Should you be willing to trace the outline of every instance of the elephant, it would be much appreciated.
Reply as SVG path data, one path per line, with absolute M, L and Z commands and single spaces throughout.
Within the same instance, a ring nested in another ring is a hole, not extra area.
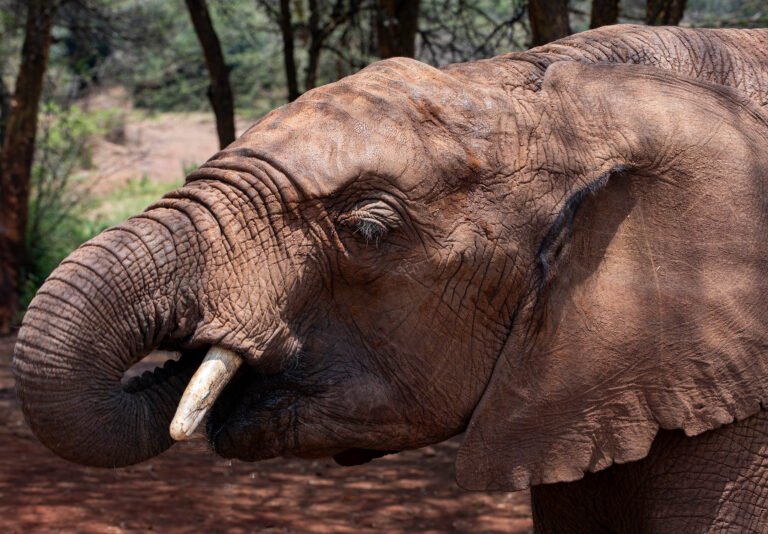
M 590 31 L 530 50 L 438 69 L 405 57 L 379 61 L 351 76 L 314 90 L 266 115 L 143 213 L 97 236 L 72 253 L 44 283 L 26 312 L 13 356 L 17 390 L 28 423 L 42 443 L 67 461 L 114 468 L 150 459 L 202 426 L 215 454 L 250 462 L 275 457 L 332 457 L 345 465 L 463 435 L 456 461 L 456 481 L 466 490 L 531 490 L 535 528 L 541 532 L 763 532 L 768 521 L 768 337 L 765 326 L 768 315 L 768 30 L 711 30 L 618 25 Z M 126 382 L 124 372 L 156 348 L 181 352 L 181 358 Z

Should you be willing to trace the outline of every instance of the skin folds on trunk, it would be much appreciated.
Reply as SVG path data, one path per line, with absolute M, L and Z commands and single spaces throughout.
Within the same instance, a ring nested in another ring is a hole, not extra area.
M 167 429 L 178 401 L 197 362 L 189 356 L 124 385 L 121 381 L 126 370 L 162 342 L 169 343 L 188 337 L 193 326 L 189 321 L 189 270 L 195 263 L 183 258 L 193 247 L 192 225 L 187 215 L 175 210 L 161 208 L 152 210 L 98 236 L 77 250 L 54 271 L 32 302 L 19 335 L 14 361 L 18 393 L 27 419 L 40 440 L 55 453 L 69 460 L 88 465 L 111 467 L 133 464 L 155 456 L 173 444 Z M 187 306 L 183 317 L 179 312 L 181 306 Z

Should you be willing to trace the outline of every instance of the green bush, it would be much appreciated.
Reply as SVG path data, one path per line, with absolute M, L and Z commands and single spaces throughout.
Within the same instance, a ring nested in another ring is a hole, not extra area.
M 74 249 L 106 228 L 114 225 L 141 211 L 149 204 L 177 184 L 154 184 L 146 176 L 130 181 L 123 187 L 99 199 L 91 193 L 94 178 L 88 178 L 83 170 L 93 168 L 91 145 L 94 136 L 105 136 L 124 128 L 124 113 L 119 110 L 86 112 L 76 105 L 67 106 L 46 101 L 40 115 L 35 160 L 32 172 L 26 242 L 26 259 L 21 281 L 22 289 L 21 303 L 25 308 L 38 288 L 56 266 Z
M 154 182 L 145 175 L 141 177 L 128 180 L 124 186 L 113 191 L 95 201 L 84 215 L 95 227 L 99 231 L 127 220 L 128 218 L 141 212 L 168 191 L 182 185 L 182 179 L 172 183 L 164 182 Z
M 68 253 L 96 232 L 91 223 L 80 216 L 80 212 L 88 201 L 88 191 L 78 171 L 92 166 L 90 144 L 92 136 L 102 132 L 98 115 L 86 113 L 76 106 L 67 107 L 51 102 L 45 102 L 40 115 L 35 160 L 31 176 L 29 210 L 26 238 L 26 260 L 22 277 L 22 304 L 27 305 L 37 288 L 55 267 Z
M 22 280 L 22 304 L 25 308 L 46 278 L 66 256 L 83 243 L 107 228 L 114 226 L 141 212 L 148 206 L 168 191 L 183 184 L 181 180 L 173 183 L 158 183 L 151 181 L 146 175 L 128 181 L 124 186 L 98 198 L 91 195 L 81 196 L 72 203 L 56 202 L 49 209 L 37 212 L 39 222 L 36 230 L 31 223 L 27 235 L 27 263 Z

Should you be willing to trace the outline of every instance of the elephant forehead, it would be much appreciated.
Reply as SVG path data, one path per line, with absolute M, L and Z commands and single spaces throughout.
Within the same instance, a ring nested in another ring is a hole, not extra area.
M 375 175 L 395 183 L 401 189 L 410 190 L 428 186 L 457 163 L 462 164 L 479 156 L 471 145 L 492 130 L 496 101 L 482 90 L 472 92 L 460 87 L 455 77 L 423 65 L 428 75 L 416 77 L 386 68 L 361 73 L 342 81 L 310 91 L 297 101 L 272 112 L 252 127 L 227 150 L 234 152 L 244 147 L 281 165 L 307 196 L 313 197 L 329 195 L 362 176 Z

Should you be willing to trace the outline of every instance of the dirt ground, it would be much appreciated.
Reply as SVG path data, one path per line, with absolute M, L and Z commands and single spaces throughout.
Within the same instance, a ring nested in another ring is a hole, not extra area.
M 453 460 L 459 442 L 454 440 L 426 449 L 405 452 L 356 467 L 339 467 L 329 460 L 316 461 L 279 459 L 254 464 L 227 461 L 213 455 L 203 442 L 181 442 L 156 459 L 131 468 L 108 470 L 79 467 L 59 459 L 37 442 L 25 424 L 14 392 L 10 364 L 14 338 L 0 338 L 0 533 L 37 533 L 60 532 L 104 533 L 165 532 L 299 533 L 418 532 L 522 533 L 531 531 L 528 493 L 476 493 L 460 491 L 453 480 Z
M 87 110 L 111 110 L 122 115 L 124 123 L 117 133 L 112 134 L 119 139 L 102 136 L 93 140 L 91 170 L 86 173 L 94 181 L 90 191 L 94 196 L 100 196 L 122 186 L 130 179 L 145 178 L 153 183 L 175 185 L 179 183 L 185 173 L 203 163 L 219 150 L 213 113 L 199 112 L 159 113 L 151 115 L 144 112 L 134 112 L 130 100 L 122 87 L 114 87 L 91 96 L 83 103 Z M 236 124 L 238 136 L 255 121 L 239 116 Z

